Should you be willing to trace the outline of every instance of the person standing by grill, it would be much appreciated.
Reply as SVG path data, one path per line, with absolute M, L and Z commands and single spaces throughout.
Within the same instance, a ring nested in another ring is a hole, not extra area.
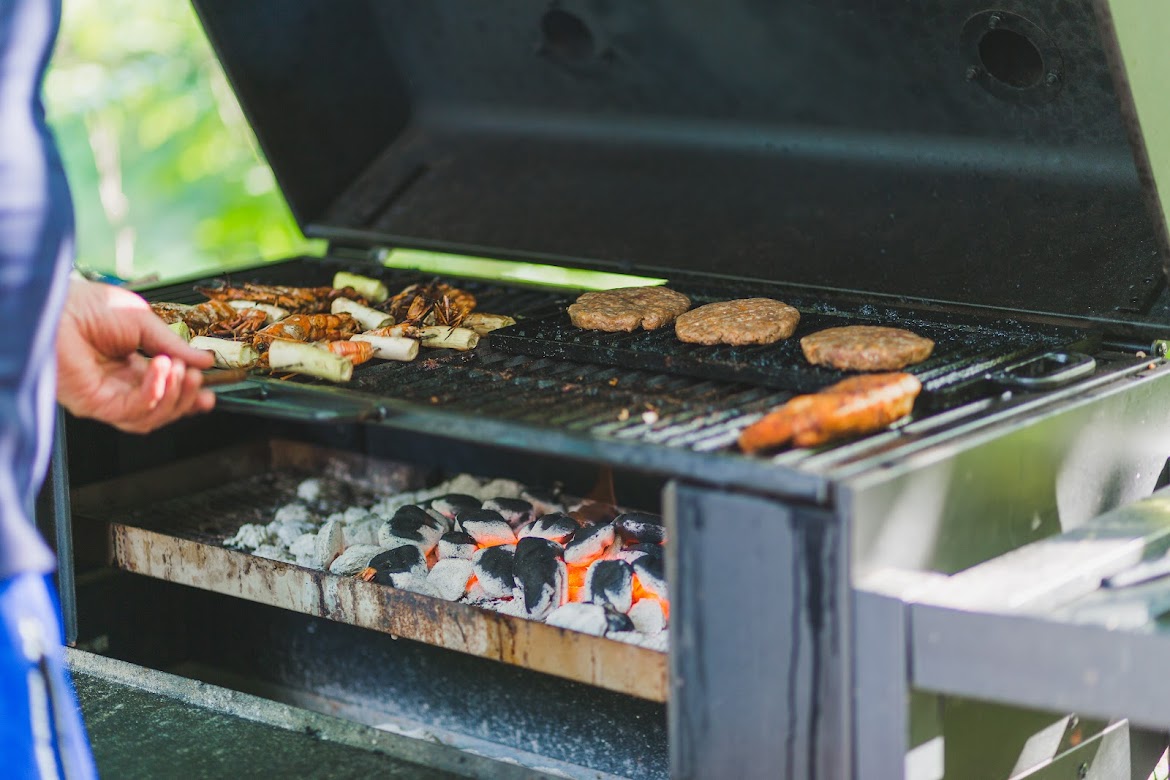
M 75 415 L 101 420 L 129 432 L 147 432 L 187 414 L 210 410 L 215 397 L 201 386 L 201 369 L 211 367 L 210 354 L 192 349 L 162 324 L 139 296 L 116 287 L 69 278 L 73 245 L 73 219 L 68 187 L 60 159 L 47 126 L 40 93 L 47 62 L 60 20 L 60 0 L 0 0 L 0 309 L 5 319 L 0 331 L 0 754 L 4 778 L 87 778 L 97 776 L 78 708 L 64 665 L 59 609 L 50 579 L 56 560 L 31 523 L 34 501 L 48 465 L 56 399 Z

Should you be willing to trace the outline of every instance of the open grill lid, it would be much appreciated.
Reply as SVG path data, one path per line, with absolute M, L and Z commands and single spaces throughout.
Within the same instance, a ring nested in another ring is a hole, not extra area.
M 650 272 L 697 272 L 1080 316 L 1108 316 L 1147 309 L 1164 283 L 1158 249 L 1165 223 L 1151 218 L 1113 80 L 1093 0 L 1003 0 L 992 7 L 973 0 L 911 0 L 893 5 L 867 0 L 715 0 L 683 3 L 595 0 L 463 2 L 257 0 L 194 0 L 199 13 L 304 233 L 350 244 L 423 247 L 590 267 Z

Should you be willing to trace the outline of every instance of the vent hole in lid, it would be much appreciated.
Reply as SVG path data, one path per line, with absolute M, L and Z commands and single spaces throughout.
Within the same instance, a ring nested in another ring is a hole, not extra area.
M 1040 83 L 1044 72 L 1043 58 L 1037 46 L 1026 36 L 1014 31 L 1000 28 L 989 31 L 980 40 L 978 46 L 979 56 L 985 70 L 990 76 L 1003 83 L 1015 88 L 1024 89 L 1036 86 Z
M 593 36 L 587 25 L 577 15 L 558 9 L 553 9 L 546 12 L 541 19 L 541 30 L 546 51 L 564 60 L 583 60 L 593 55 L 595 46 Z

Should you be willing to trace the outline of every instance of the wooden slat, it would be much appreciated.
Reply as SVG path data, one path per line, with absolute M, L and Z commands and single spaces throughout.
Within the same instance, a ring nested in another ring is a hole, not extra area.
M 114 522 L 110 523 L 110 557 L 115 566 L 131 572 L 370 629 L 659 702 L 667 699 L 667 654 L 658 651 L 404 591 L 350 577 L 344 577 Z

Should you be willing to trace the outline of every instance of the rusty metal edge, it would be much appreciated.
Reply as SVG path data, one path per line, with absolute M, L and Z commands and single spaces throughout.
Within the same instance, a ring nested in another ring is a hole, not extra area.
M 557 627 L 332 574 L 114 522 L 109 525 L 110 561 L 118 569 L 385 633 L 658 702 L 667 700 L 667 653 Z

